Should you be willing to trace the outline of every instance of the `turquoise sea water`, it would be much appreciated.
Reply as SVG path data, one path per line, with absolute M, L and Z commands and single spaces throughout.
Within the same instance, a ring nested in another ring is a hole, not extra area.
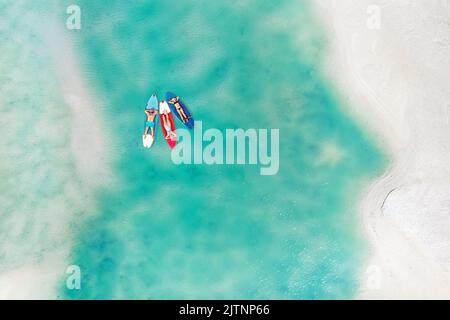
M 113 130 L 114 169 L 120 182 L 99 192 L 100 207 L 94 218 L 84 226 L 73 254 L 73 261 L 80 265 L 87 279 L 82 291 L 64 291 L 64 296 L 71 298 L 349 298 L 354 294 L 363 248 L 357 229 L 357 216 L 352 204 L 359 194 L 352 195 L 352 184 L 380 169 L 380 156 L 356 125 L 345 115 L 320 73 L 324 42 L 319 25 L 305 1 L 184 1 L 80 1 L 83 12 L 83 29 L 76 36 L 93 77 L 91 84 L 108 105 L 105 120 Z M 140 147 L 142 108 L 152 91 L 163 95 L 167 89 L 176 92 L 188 102 L 197 120 L 202 120 L 205 128 L 280 128 L 280 172 L 274 177 L 260 176 L 257 168 L 250 166 L 176 166 L 171 163 L 168 148 L 160 137 L 151 152 Z M 329 144 L 343 156 L 335 161 L 326 156 Z
M 66 31 L 74 42 L 85 80 L 103 106 L 97 110 L 106 126 L 114 183 L 97 188 L 90 196 L 95 198 L 96 209 L 88 213 L 89 218 L 69 222 L 70 234 L 75 238 L 69 263 L 79 265 L 82 272 L 82 290 L 67 290 L 64 276 L 60 282 L 59 297 L 72 299 L 127 298 L 147 299 L 196 298 L 298 299 L 352 298 L 358 286 L 357 280 L 365 254 L 366 245 L 359 229 L 359 218 L 355 209 L 360 197 L 358 189 L 363 182 L 381 172 L 384 160 L 376 146 L 346 113 L 325 75 L 320 71 L 326 43 L 319 21 L 312 13 L 307 1 L 277 0 L 206 1 L 202 0 L 103 1 L 79 0 L 82 13 L 82 30 Z M 151 151 L 142 148 L 143 109 L 150 95 L 155 91 L 162 97 L 166 91 L 176 92 L 188 103 L 196 119 L 203 121 L 203 128 L 273 128 L 280 129 L 280 170 L 276 176 L 261 176 L 257 166 L 177 166 L 171 163 L 169 150 L 160 133 Z M 52 2 L 51 9 L 60 12 L 61 25 L 65 26 L 65 8 L 71 1 Z M 57 148 L 47 143 L 46 151 L 58 154 Z M 65 208 L 76 211 L 76 203 Z M 78 180 L 75 189 L 84 189 Z

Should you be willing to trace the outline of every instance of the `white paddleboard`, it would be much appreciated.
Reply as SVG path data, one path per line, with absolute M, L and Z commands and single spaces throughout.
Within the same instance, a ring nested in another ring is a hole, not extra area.
M 146 148 L 150 148 L 152 145 L 154 141 L 154 138 L 149 134 L 145 135 L 147 136 L 144 135 L 142 136 L 143 142 L 144 147 Z

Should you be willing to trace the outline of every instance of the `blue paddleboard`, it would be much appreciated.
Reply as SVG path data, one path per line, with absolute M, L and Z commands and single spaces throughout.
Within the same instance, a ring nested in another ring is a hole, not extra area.
M 181 108 L 189 119 L 183 124 L 190 129 L 194 129 L 194 120 L 189 110 L 182 100 L 179 97 L 178 103 Z M 177 109 L 174 103 L 171 102 L 172 99 L 178 97 L 178 96 L 173 93 L 167 91 L 166 95 L 166 99 L 172 111 L 181 122 L 183 123 L 182 116 L 179 114 Z
M 159 102 L 157 97 L 154 93 L 150 98 L 147 105 L 145 109 L 148 110 L 156 110 L 156 112 L 158 112 L 159 108 Z M 147 136 L 143 135 L 143 143 L 144 147 L 149 148 L 152 146 L 155 137 L 150 135 L 151 134 L 147 134 Z M 154 124 L 153 127 L 155 136 L 156 134 L 156 128 L 158 117 L 156 113 L 154 120 L 153 119 Z M 147 115 L 145 115 L 144 122 L 144 132 L 145 134 L 147 119 Z

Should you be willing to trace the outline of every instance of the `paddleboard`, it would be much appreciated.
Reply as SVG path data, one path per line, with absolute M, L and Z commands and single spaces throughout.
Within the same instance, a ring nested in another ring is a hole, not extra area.
M 150 98 L 147 105 L 145 109 L 148 110 L 154 110 L 158 111 L 159 107 L 159 103 L 156 94 L 153 94 Z M 151 131 L 149 129 L 149 134 L 145 135 L 144 133 L 142 136 L 143 144 L 145 148 L 150 148 L 153 144 L 155 137 L 150 134 Z M 154 122 L 153 129 L 154 135 L 156 135 L 156 128 L 157 124 L 158 116 L 156 115 L 153 122 Z M 145 113 L 144 124 L 144 132 L 145 134 L 147 120 L 147 116 Z
M 177 140 L 176 133 L 176 129 L 173 116 L 170 108 L 167 102 L 162 100 L 159 104 L 159 109 L 161 125 L 162 131 L 165 139 L 170 148 L 172 149 L 176 146 Z M 165 116 L 167 116 L 167 122 L 166 124 L 164 120 Z M 169 136 L 168 132 L 172 132 L 171 136 L 170 134 Z M 168 128 L 165 128 L 167 124 Z
M 194 120 L 192 116 L 192 115 L 184 102 L 179 98 L 178 103 L 181 108 L 184 112 L 187 117 L 188 117 L 188 121 L 185 122 L 184 125 L 190 129 L 194 129 Z M 174 98 L 179 97 L 173 93 L 167 91 L 166 96 L 166 100 L 167 100 L 172 111 L 183 124 L 183 122 L 182 117 L 178 112 L 176 107 L 174 103 L 169 102 Z

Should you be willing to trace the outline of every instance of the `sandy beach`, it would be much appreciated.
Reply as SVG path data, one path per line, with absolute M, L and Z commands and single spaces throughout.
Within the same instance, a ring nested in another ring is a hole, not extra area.
M 364 229 L 369 238 L 371 247 L 370 258 L 361 274 L 360 299 L 421 299 L 450 299 L 450 163 L 450 92 L 448 88 L 450 64 L 450 2 L 417 0 L 411 1 L 324 0 L 316 3 L 317 14 L 322 17 L 330 42 L 325 70 L 336 84 L 349 110 L 379 143 L 390 158 L 390 166 L 387 172 L 371 186 L 361 205 Z

